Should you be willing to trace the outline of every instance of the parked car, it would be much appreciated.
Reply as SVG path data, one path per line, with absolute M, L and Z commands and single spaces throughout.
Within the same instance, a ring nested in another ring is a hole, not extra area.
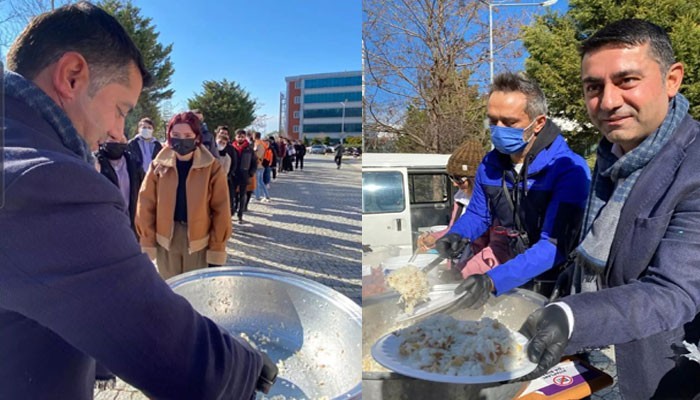
M 324 154 L 326 150 L 324 145 L 313 145 L 310 150 L 309 153 L 312 154 Z
M 333 146 L 325 146 L 325 153 L 328 154 L 333 154 L 335 151 L 335 147 Z

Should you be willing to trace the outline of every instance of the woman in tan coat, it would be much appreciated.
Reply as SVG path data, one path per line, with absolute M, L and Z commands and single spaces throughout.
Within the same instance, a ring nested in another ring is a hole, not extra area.
M 231 233 L 231 217 L 226 175 L 218 161 L 202 144 L 201 126 L 198 118 L 191 111 L 175 115 L 167 125 L 167 144 L 152 162 L 140 190 L 135 222 L 143 251 L 152 259 L 156 259 L 160 275 L 165 279 L 175 275 L 210 265 L 223 265 L 226 260 L 226 245 Z

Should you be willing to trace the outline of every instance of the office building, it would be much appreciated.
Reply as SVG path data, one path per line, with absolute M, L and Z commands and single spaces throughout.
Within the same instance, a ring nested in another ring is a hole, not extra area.
M 338 143 L 341 139 L 353 136 L 362 136 L 362 76 L 361 71 L 352 71 L 348 72 L 326 73 L 286 77 L 286 94 L 281 102 L 281 114 L 285 121 L 284 125 L 285 133 L 290 139 L 301 139 L 305 137 L 310 141 L 316 138 L 323 140 L 326 136 L 330 138 L 332 144 Z

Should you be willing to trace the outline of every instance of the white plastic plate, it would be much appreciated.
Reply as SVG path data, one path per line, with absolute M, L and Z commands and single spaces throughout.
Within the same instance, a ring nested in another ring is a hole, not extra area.
M 455 376 L 424 371 L 404 363 L 406 361 L 399 355 L 399 347 L 401 343 L 401 339 L 392 332 L 384 336 L 375 343 L 371 350 L 372 355 L 377 362 L 386 368 L 400 374 L 418 379 L 436 382 L 460 384 L 475 384 L 501 382 L 519 378 L 526 375 L 531 372 L 536 368 L 537 364 L 530 362 L 526 355 L 521 365 L 513 370 L 486 375 L 475 376 L 469 375 Z M 523 335 L 518 332 L 512 332 L 516 337 L 516 341 L 523 346 L 523 351 L 525 351 L 527 340 Z

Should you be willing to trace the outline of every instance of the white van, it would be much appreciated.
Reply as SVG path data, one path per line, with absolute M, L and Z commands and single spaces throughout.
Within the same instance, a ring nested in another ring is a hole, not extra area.
M 412 252 L 418 235 L 430 227 L 449 224 L 453 203 L 454 187 L 446 174 L 446 166 L 450 155 L 432 154 L 381 153 L 364 153 L 362 163 L 362 200 L 363 218 L 362 243 L 373 248 L 381 246 L 396 246 L 402 249 L 401 253 Z

